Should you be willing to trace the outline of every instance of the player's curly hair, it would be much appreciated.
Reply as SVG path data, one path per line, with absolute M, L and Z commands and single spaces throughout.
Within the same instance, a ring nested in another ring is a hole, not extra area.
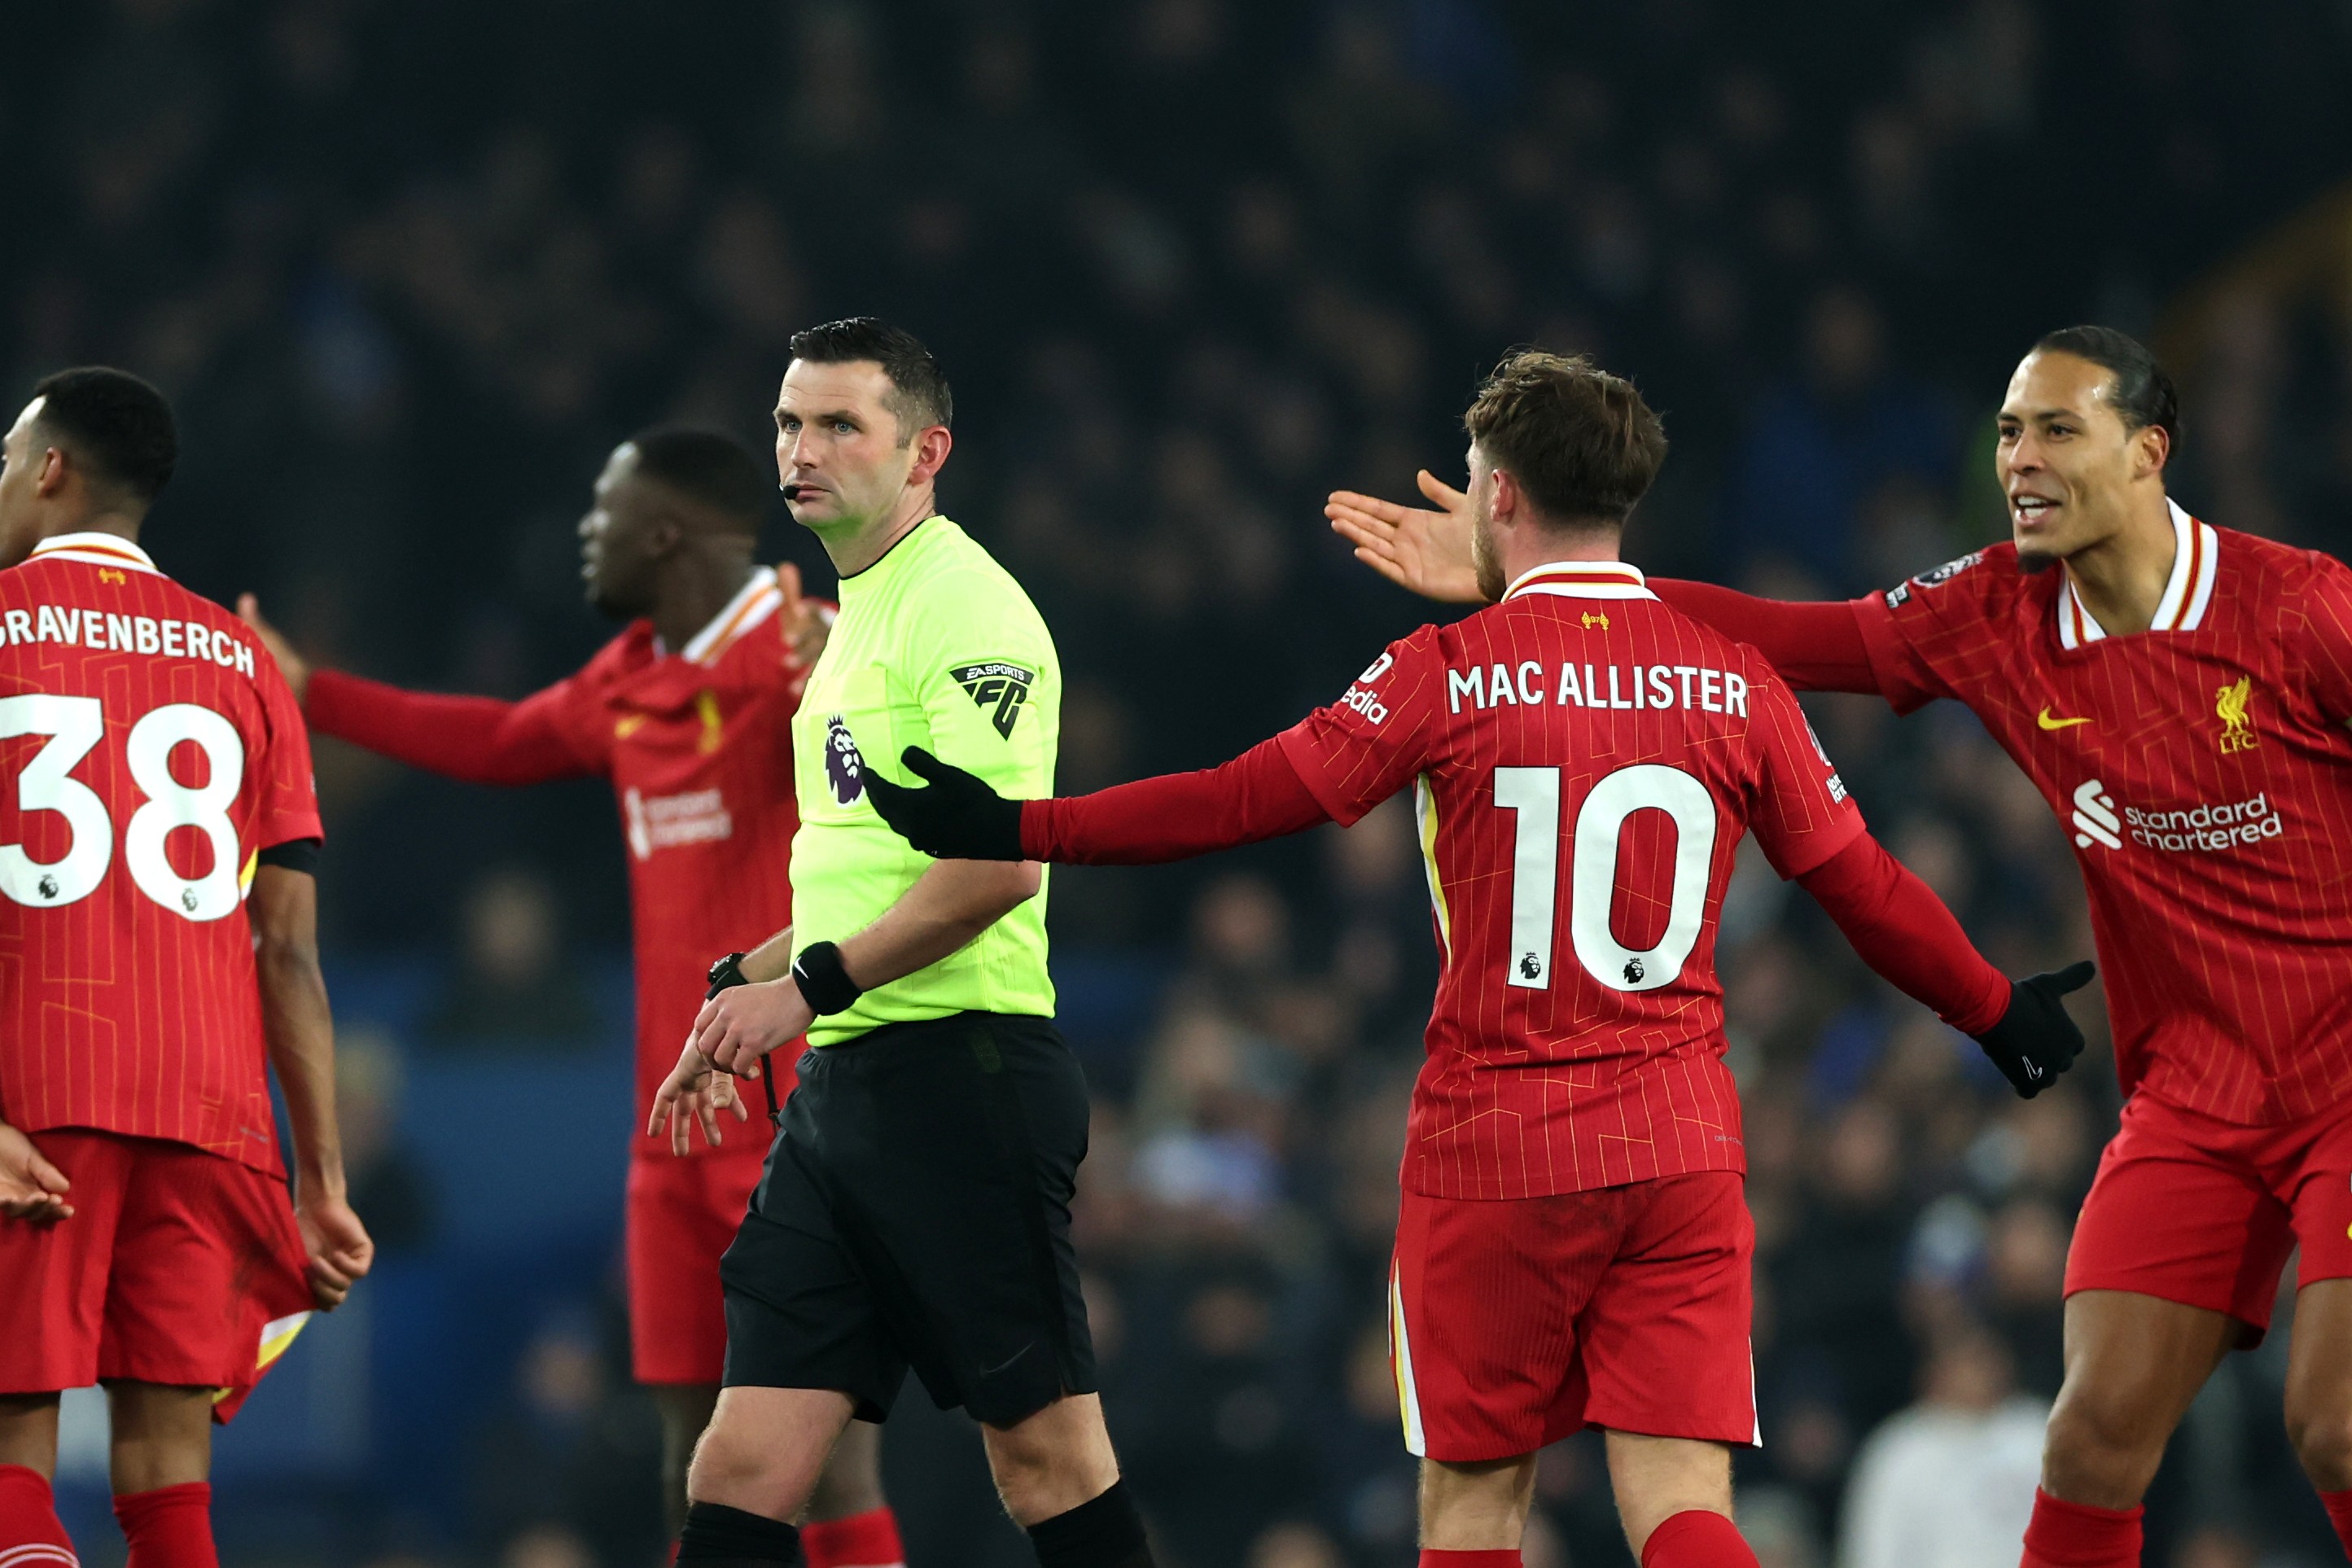
M 32 390 L 43 405 L 37 423 L 48 437 L 100 482 L 126 493 L 143 508 L 156 498 L 173 476 L 178 455 L 176 426 L 168 400 L 153 385 L 130 372 L 105 366 L 84 366 L 57 372 L 40 380 Z
M 1660 421 L 1631 383 L 1601 369 L 1589 359 L 1524 347 L 1507 355 L 1484 381 L 1464 418 L 1465 428 L 1492 465 L 1511 474 L 1548 520 L 1561 526 L 1621 525 L 1654 480 L 1669 447 Z

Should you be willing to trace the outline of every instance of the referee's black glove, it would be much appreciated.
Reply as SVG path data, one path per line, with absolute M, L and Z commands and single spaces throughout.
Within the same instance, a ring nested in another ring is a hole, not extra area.
M 929 781 L 928 788 L 894 784 L 869 768 L 865 786 L 878 816 L 916 848 L 938 859 L 1023 861 L 1021 842 L 1021 802 L 1004 799 L 981 778 L 940 760 L 918 746 L 904 750 L 901 761 L 909 773 Z
M 2031 1099 L 2063 1073 L 2084 1048 L 2084 1037 L 2064 1008 L 2062 996 L 2085 986 L 2096 973 L 2094 963 L 2083 960 L 2059 972 L 2041 973 L 2013 984 L 2011 1003 L 2000 1019 L 1986 1031 L 1974 1037 L 1990 1059 L 2008 1078 L 2021 1098 Z

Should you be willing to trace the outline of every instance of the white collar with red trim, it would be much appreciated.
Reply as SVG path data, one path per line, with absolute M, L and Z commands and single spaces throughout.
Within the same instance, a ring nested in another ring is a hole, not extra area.
M 735 640 L 775 613 L 782 602 L 773 569 L 762 566 L 755 569 L 741 589 L 689 641 L 679 653 L 688 661 L 707 666 L 714 664 Z M 668 653 L 657 634 L 653 641 L 656 653 L 666 658 Z
M 80 531 L 53 536 L 37 543 L 27 559 L 59 559 L 161 574 L 151 557 L 137 544 L 118 535 L 97 531 Z
M 2168 498 L 2168 505 L 2176 538 L 2176 552 L 2171 572 L 2149 628 L 2154 631 L 2187 631 L 2200 627 L 2211 598 L 2218 572 L 2218 536 L 2215 531 Z M 2105 638 L 2108 635 L 2083 603 L 2070 574 L 2056 603 L 2061 647 L 2071 649 Z
M 1656 599 L 1640 569 L 1625 563 L 1614 561 L 1570 561 L 1544 563 L 1516 578 L 1503 595 L 1505 601 L 1528 594 L 1599 599 Z

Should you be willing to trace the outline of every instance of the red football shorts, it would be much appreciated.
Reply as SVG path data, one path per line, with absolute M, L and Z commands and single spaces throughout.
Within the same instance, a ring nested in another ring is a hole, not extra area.
M 69 1178 L 73 1217 L 50 1226 L 0 1218 L 0 1393 L 36 1394 L 119 1380 L 220 1389 L 214 1413 L 225 1422 L 307 1321 L 311 1305 L 306 1255 L 284 1181 L 189 1145 L 71 1128 L 33 1134 L 35 1145 Z
M 2126 1290 L 2226 1313 L 2245 1322 L 2257 1341 L 2267 1329 L 2284 1262 L 2300 1243 L 2299 1282 L 2352 1277 L 2352 1101 L 2297 1121 L 2269 1127 L 2242 1127 L 2173 1105 L 2142 1089 L 2125 1104 L 2117 1133 L 2106 1147 L 2075 1228 L 2068 1259 L 2064 1291 Z
M 646 1152 L 632 1159 L 626 1190 L 625 1243 L 634 1376 L 650 1384 L 720 1384 L 727 1340 L 719 1261 L 737 1234 L 761 1175 L 767 1142 L 765 1119 L 756 1110 L 752 1121 L 740 1125 L 728 1117 L 721 1152 L 688 1158 Z
M 1416 1456 L 1464 1464 L 1529 1454 L 1589 1425 L 1639 1434 L 1753 1445 L 1759 1442 L 1750 1333 L 1753 1230 L 1738 1173 L 1702 1173 L 1571 1194 L 1510 1200 L 1459 1200 L 1404 1193 L 1391 1283 L 1391 1342 L 1408 1449 Z

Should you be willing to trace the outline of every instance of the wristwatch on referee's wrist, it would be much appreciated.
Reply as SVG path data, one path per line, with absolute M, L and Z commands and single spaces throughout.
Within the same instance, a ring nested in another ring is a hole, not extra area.
M 705 1000 L 714 998 L 725 990 L 751 983 L 741 971 L 741 962 L 746 954 L 740 951 L 726 955 L 710 965 L 707 977 L 709 984 Z
M 790 973 L 813 1013 L 821 1016 L 846 1011 L 864 994 L 863 989 L 848 975 L 836 943 L 821 941 L 802 949 L 793 961 Z

